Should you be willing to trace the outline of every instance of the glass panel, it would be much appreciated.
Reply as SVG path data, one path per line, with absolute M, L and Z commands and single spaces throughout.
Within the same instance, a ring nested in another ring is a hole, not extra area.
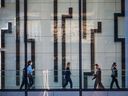
M 65 91 L 55 91 L 57 92 L 52 91 L 48 92 L 49 91 L 46 91 L 42 92 L 30 92 L 29 91 L 28 96 L 36 96 L 34 95 L 39 96 L 45 95 L 50 96 L 55 96 L 53 95 L 58 96 L 71 96 L 71 95 L 75 96 L 79 96 L 79 92 L 77 91 L 73 91 L 69 92 Z
M 118 0 L 86 0 L 86 13 L 87 11 L 86 24 L 88 26 L 84 26 L 86 30 L 86 38 L 83 38 L 82 43 L 83 41 L 82 49 L 83 47 L 82 54 L 83 72 L 85 73 L 84 78 L 85 79 L 84 82 L 85 83 L 83 87 L 86 88 L 88 85 L 88 88 L 93 88 L 94 84 L 94 81 L 91 80 L 93 75 L 96 70 L 94 64 L 99 64 L 102 70 L 102 82 L 106 89 L 110 88 L 110 82 L 108 81 L 111 81 L 111 66 L 113 62 L 116 62 L 118 66 L 118 77 L 119 85 L 122 86 L 122 80 L 121 78 L 123 73 L 121 69 L 123 65 L 122 66 L 122 62 L 121 58 L 122 58 L 121 47 L 120 43 L 115 43 L 119 41 L 114 40 L 116 37 L 116 39 L 121 37 L 122 39 L 123 37 L 123 27 L 121 26 L 125 26 L 123 24 L 124 17 L 118 18 L 117 26 L 119 27 L 115 28 L 116 23 L 117 22 L 113 23 L 115 19 L 114 14 L 115 13 L 120 13 L 121 11 L 121 2 Z M 120 32 L 116 35 L 116 31 L 114 34 L 114 32 L 116 29 Z M 100 24 L 102 25 L 98 25 L 98 22 L 102 23 Z M 120 48 L 120 52 L 119 50 Z M 90 71 L 88 71 L 89 69 Z M 91 70 L 90 69 L 91 67 Z M 86 69 L 88 70 L 85 70 Z
M 28 0 L 28 10 L 27 17 L 28 15 L 27 28 L 27 32 L 28 40 L 26 41 L 28 44 L 27 48 L 27 52 L 28 60 L 33 60 L 34 70 L 33 74 L 34 84 L 32 89 L 62 89 L 65 82 L 65 70 L 67 62 L 70 62 L 71 77 L 73 85 L 73 89 L 79 89 L 79 83 L 82 82 L 82 89 L 94 89 L 94 85 L 95 81 L 91 79 L 96 72 L 95 64 L 99 64 L 102 72 L 101 76 L 103 85 L 107 89 L 109 89 L 112 78 L 111 77 L 111 66 L 113 62 L 117 62 L 118 76 L 118 80 L 120 88 L 124 87 L 125 72 L 123 68 L 124 66 L 125 58 L 124 31 L 124 22 L 125 22 L 124 18 L 123 13 L 121 14 L 122 8 L 123 8 L 121 0 L 82 0 L 82 6 L 79 6 L 79 0 Z M 1 51 L 0 60 L 1 60 L 0 67 L 0 88 L 7 89 L 19 89 L 22 82 L 22 78 L 24 65 L 25 52 L 24 45 L 25 41 L 24 40 L 24 0 L 20 0 L 20 4 L 19 13 L 20 14 L 16 13 L 16 0 L 5 0 L 5 8 L 0 8 L 0 29 L 4 30 L 4 32 L 0 32 L 0 47 L 5 49 Z M 80 30 L 82 33 L 82 77 L 82 81 L 80 81 L 79 66 L 80 46 L 79 45 L 79 34 Z M 83 8 L 82 9 L 81 25 L 82 30 L 79 29 L 79 7 Z M 11 22 L 12 27 L 9 31 L 8 22 Z M 68 84 L 66 89 L 70 89 L 70 84 Z M 20 45 L 21 46 L 17 46 L 18 40 Z M 19 52 L 17 52 L 17 47 L 19 47 Z M 21 84 L 16 84 L 18 80 Z M 19 18 L 15 16 L 19 14 Z M 17 60 L 16 56 L 20 56 Z M 115 84 L 113 88 L 116 88 Z M 16 21 L 18 19 L 21 21 Z M 17 63 L 18 59 L 20 61 Z
M 5 92 L 0 92 L 0 96 L 25 96 L 25 92 L 12 92 L 14 91 L 10 92 L 4 91 Z
M 78 69 L 79 65 L 79 44 L 78 42 L 79 38 L 78 27 L 79 29 L 78 12 L 78 4 L 76 1 L 74 2 L 69 1 L 71 0 L 65 1 L 66 0 L 62 1 L 58 0 L 58 5 L 56 6 L 54 6 L 54 2 L 49 0 L 49 2 L 37 1 L 28 0 L 28 34 L 29 38 L 30 38 L 34 39 L 36 43 L 36 55 L 35 82 L 35 88 L 40 89 L 45 88 L 44 82 L 48 82 L 48 87 L 53 89 L 56 88 L 62 88 L 62 82 L 64 82 L 62 76 L 62 67 L 62 65 L 64 69 L 64 60 L 63 62 L 62 58 L 65 58 L 66 62 L 65 63 L 70 62 L 71 62 L 71 68 L 73 84 L 73 88 L 78 88 L 79 86 L 79 82 L 78 84 L 79 78 L 79 73 Z M 58 63 L 59 64 L 55 65 L 54 60 L 54 42 L 55 44 L 54 37 L 54 21 L 53 14 L 55 9 L 52 9 L 56 7 L 58 6 L 58 10 L 57 8 L 58 13 L 57 17 L 58 17 L 57 21 L 58 23 L 57 32 L 58 38 L 57 36 L 58 42 L 58 54 L 57 52 L 58 58 Z M 65 30 L 65 39 L 66 37 L 65 43 L 65 47 L 63 51 L 62 46 L 63 31 L 61 30 Z M 54 78 L 55 74 L 53 73 L 55 69 L 54 70 L 54 66 L 57 66 L 57 73 L 58 82 L 54 82 Z M 72 7 L 73 11 L 73 17 L 70 17 L 69 10 L 70 7 Z M 48 81 L 45 81 L 45 75 L 47 71 L 48 69 Z M 63 23 L 65 27 L 62 26 L 62 22 Z M 62 55 L 65 55 L 65 57 L 62 57 Z M 63 19 L 61 18 L 64 17 Z

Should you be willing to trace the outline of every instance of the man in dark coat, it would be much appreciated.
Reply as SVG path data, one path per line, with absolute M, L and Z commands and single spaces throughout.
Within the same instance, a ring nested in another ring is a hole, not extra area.
M 95 64 L 96 68 L 96 74 L 93 75 L 95 76 L 91 79 L 94 80 L 95 78 L 94 89 L 104 89 L 104 87 L 101 81 L 101 70 L 98 64 Z
M 69 81 L 70 84 L 70 87 L 71 89 L 73 85 L 72 82 L 70 75 L 71 77 L 70 65 L 70 61 L 69 63 L 68 61 L 67 66 L 65 70 L 65 84 L 63 86 L 64 89 L 67 85 Z

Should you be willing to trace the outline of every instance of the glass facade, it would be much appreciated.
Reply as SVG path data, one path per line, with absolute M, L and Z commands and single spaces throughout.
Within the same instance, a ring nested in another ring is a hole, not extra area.
M 1 83 L 0 84 L 1 89 L 19 89 L 22 81 L 23 69 L 25 64 L 25 60 L 32 60 L 34 70 L 33 74 L 34 82 L 33 89 L 61 89 L 65 81 L 64 76 L 64 72 L 67 61 L 71 63 L 70 67 L 71 71 L 71 78 L 73 82 L 73 89 L 79 89 L 82 83 L 82 89 L 93 89 L 94 85 L 94 80 L 92 80 L 93 74 L 95 74 L 95 69 L 94 64 L 99 64 L 102 72 L 102 82 L 106 90 L 110 88 L 111 78 L 111 67 L 113 62 L 117 63 L 119 87 L 123 88 L 127 88 L 125 83 L 126 79 L 125 64 L 125 27 L 125 17 L 124 10 L 125 12 L 124 4 L 124 0 L 82 0 L 81 5 L 79 0 L 27 0 L 27 2 L 23 0 L 5 0 L 5 6 L 0 8 L 0 26 L 1 30 L 0 34 L 1 38 L 0 40 L 1 52 L 0 58 L 1 62 L 0 66 L 1 70 L 0 79 Z M 68 84 L 67 89 L 71 88 Z M 0 2 L 2 5 L 2 0 Z M 82 70 L 82 72 L 79 71 Z M 116 86 L 113 87 L 116 88 Z

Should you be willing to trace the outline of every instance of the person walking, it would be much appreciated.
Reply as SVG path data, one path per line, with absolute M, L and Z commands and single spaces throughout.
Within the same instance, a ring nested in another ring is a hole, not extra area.
M 118 89 L 120 89 L 118 82 L 118 78 L 117 80 L 118 74 L 117 66 L 116 62 L 113 62 L 111 69 L 112 73 L 111 75 L 112 79 L 110 86 L 110 89 L 114 88 L 113 87 L 114 81 Z
M 28 86 L 27 73 L 26 75 L 25 70 L 27 70 L 26 66 L 27 67 L 26 65 L 23 70 L 22 82 L 20 88 L 20 89 L 24 88 L 22 87 L 26 85 L 25 84 Z
M 91 79 L 94 80 L 95 78 L 94 89 L 104 89 L 104 87 L 101 81 L 101 70 L 98 64 L 95 64 L 96 68 L 96 74 L 93 75 L 95 76 Z
M 29 81 L 28 86 L 29 90 L 32 86 L 34 82 L 33 81 L 33 73 L 34 69 L 32 69 L 32 61 L 30 59 L 28 62 L 27 73 L 27 74 Z
M 68 84 L 69 81 L 70 85 L 70 88 L 74 87 L 73 86 L 71 76 L 70 65 L 70 61 L 69 63 L 68 61 L 67 66 L 65 70 L 65 84 L 63 86 L 64 89 Z

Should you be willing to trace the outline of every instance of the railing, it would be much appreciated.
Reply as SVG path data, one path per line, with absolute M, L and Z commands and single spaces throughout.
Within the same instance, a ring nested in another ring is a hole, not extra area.
M 59 70 L 58 73 L 58 82 L 54 82 L 54 75 L 53 70 L 35 70 L 35 76 L 33 76 L 34 82 L 32 89 L 63 89 L 62 86 L 62 70 Z M 16 70 L 5 70 L 4 74 L 5 80 L 5 89 L 18 89 L 21 87 L 16 85 L 16 79 L 15 81 L 16 76 L 15 73 L 16 75 Z M 111 70 L 104 69 L 103 71 L 102 69 L 102 77 L 101 75 L 102 81 L 100 82 L 102 82 L 105 88 L 106 89 L 110 89 L 110 85 L 112 80 L 111 75 Z M 79 89 L 79 73 L 78 69 L 74 70 L 72 69 L 71 71 L 72 75 L 71 73 L 71 78 L 73 83 L 73 87 L 72 89 Z M 93 76 L 89 76 L 87 81 L 88 86 L 87 89 L 94 89 L 94 84 L 95 80 L 92 80 Z M 118 70 L 118 82 L 121 89 L 122 87 L 122 82 L 124 82 L 126 81 L 122 81 L 122 77 L 126 77 L 121 75 L 122 71 Z M 84 85 L 85 79 L 83 74 L 82 77 L 82 88 L 85 89 L 85 83 Z M 23 73 L 21 69 L 20 73 L 21 73 L 20 80 L 20 84 L 21 86 L 22 78 L 22 73 Z M 69 82 L 66 88 L 67 89 L 71 89 L 70 87 L 70 86 Z M 84 69 L 83 72 L 84 74 L 84 72 L 88 72 L 88 70 Z M 117 89 L 114 83 L 113 88 L 113 89 Z M 2 77 L 0 73 L 0 80 L 1 82 L 1 80 L 3 76 Z M 1 74 L 2 71 L 0 71 Z M 0 85 L 1 87 L 1 83 Z

